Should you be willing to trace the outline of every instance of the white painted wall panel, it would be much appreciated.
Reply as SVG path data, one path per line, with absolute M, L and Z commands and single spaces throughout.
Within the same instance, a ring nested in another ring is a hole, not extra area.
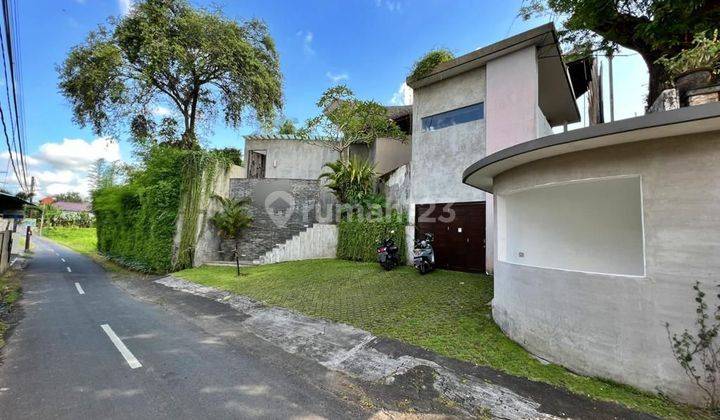
M 500 197 L 500 211 L 505 213 L 501 219 L 505 223 L 502 242 L 498 243 L 502 250 L 499 257 L 504 261 L 531 266 L 611 274 L 644 275 L 644 257 L 640 177 L 632 177 L 582 181 L 530 189 L 506 195 Z

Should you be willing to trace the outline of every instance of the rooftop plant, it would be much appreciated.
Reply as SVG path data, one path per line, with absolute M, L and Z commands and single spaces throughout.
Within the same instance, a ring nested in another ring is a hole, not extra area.
M 424 56 L 414 63 L 413 67 L 408 77 L 409 80 L 417 80 L 431 74 L 434 69 L 439 65 L 445 62 L 451 61 L 455 58 L 454 54 L 450 51 L 446 49 L 434 49 L 425 54 Z
M 657 63 L 662 64 L 673 78 L 695 70 L 705 69 L 712 70 L 714 74 L 717 74 L 720 63 L 720 41 L 718 38 L 718 29 L 712 32 L 712 37 L 707 37 L 705 32 L 697 33 L 693 40 L 693 48 L 685 49 L 678 54 L 669 58 L 664 56 L 657 60 Z
M 325 147 L 338 152 L 342 161 L 347 162 L 350 156 L 349 149 L 354 144 L 372 144 L 377 138 L 389 138 L 403 141 L 408 137 L 395 122 L 389 118 L 387 108 L 375 101 L 358 99 L 347 86 L 341 84 L 327 89 L 322 95 L 316 104 L 322 111 L 319 115 L 306 121 L 304 126 L 295 131 L 294 135 L 310 143 Z

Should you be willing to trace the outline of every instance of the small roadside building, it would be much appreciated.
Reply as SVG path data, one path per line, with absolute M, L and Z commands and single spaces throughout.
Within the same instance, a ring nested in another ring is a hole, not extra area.
M 14 195 L 6 193 L 0 192 L 0 216 L 4 219 L 12 219 L 19 220 L 24 217 L 24 210 L 25 206 L 35 206 L 31 203 Z
M 693 331 L 696 317 L 693 286 L 697 281 L 713 300 L 720 277 L 720 102 L 652 114 L 533 139 L 501 150 L 480 159 L 465 170 L 462 179 L 466 185 L 494 195 L 495 235 L 493 318 L 506 334 L 536 355 L 584 374 L 606 378 L 691 402 L 700 402 L 701 396 L 673 356 L 665 322 L 677 333 L 687 328 Z

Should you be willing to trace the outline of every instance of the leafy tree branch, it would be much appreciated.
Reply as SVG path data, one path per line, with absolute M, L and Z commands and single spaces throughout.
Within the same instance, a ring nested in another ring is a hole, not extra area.
M 97 134 L 118 132 L 121 123 L 130 123 L 133 136 L 138 141 L 152 141 L 155 125 L 150 119 L 154 107 L 160 104 L 169 104 L 178 118 L 171 118 L 182 131 L 179 136 L 165 141 L 189 150 L 198 146 L 196 131 L 199 121 L 211 120 L 218 109 L 223 113 L 225 123 L 232 127 L 238 127 L 247 115 L 252 114 L 261 120 L 269 120 L 282 105 L 281 78 L 278 55 L 265 23 L 254 19 L 240 24 L 223 16 L 220 12 L 192 8 L 186 0 L 146 0 L 136 4 L 131 13 L 120 19 L 111 19 L 109 27 L 102 26 L 90 33 L 84 43 L 73 48 L 62 65 L 58 67 L 60 90 L 71 103 L 75 121 L 82 126 L 91 126 Z M 163 119 L 164 136 L 175 135 L 173 124 Z

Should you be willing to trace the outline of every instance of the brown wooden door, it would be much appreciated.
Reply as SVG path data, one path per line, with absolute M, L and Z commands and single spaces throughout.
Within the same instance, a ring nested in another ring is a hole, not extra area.
M 474 202 L 470 203 L 443 203 L 416 205 L 415 223 L 416 229 L 416 239 L 425 233 L 432 233 L 434 237 L 434 246 L 437 267 L 451 270 L 475 272 L 485 272 L 485 202 Z

